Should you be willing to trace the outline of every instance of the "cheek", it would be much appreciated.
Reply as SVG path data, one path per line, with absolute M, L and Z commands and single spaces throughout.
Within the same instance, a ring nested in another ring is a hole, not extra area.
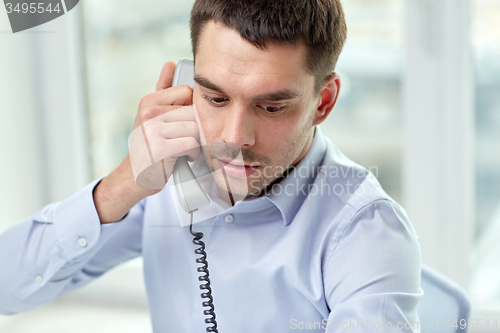
M 307 140 L 307 135 L 312 127 L 311 124 L 312 118 L 309 112 L 300 112 L 296 117 L 291 117 L 282 123 L 278 128 L 274 130 L 274 138 L 273 140 L 277 145 L 273 147 L 274 151 L 286 155 L 294 155 L 303 148 L 304 140 Z
M 302 127 L 297 124 L 301 120 L 289 118 L 286 119 L 282 118 L 275 121 L 262 122 L 259 127 L 257 136 L 259 144 L 259 151 L 271 158 L 272 155 L 279 155 L 290 150 L 290 146 L 294 146 L 296 142 Z
M 292 140 L 298 136 L 304 131 L 304 127 L 308 126 L 310 118 L 308 113 L 304 112 L 304 109 L 297 109 L 287 117 L 280 118 L 272 124 L 273 126 L 268 127 L 266 131 L 267 134 L 271 133 L 275 137 L 279 137 L 283 139 L 279 141 L 287 141 Z

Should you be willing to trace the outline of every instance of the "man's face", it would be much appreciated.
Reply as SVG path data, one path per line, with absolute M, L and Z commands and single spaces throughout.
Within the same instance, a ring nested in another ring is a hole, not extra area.
M 305 64 L 306 52 L 305 46 L 299 43 L 295 45 L 267 43 L 266 49 L 260 49 L 242 39 L 237 31 L 209 21 L 205 26 L 199 40 L 196 57 L 193 101 L 197 111 L 202 129 L 201 138 L 202 146 L 208 145 L 208 149 L 203 149 L 203 153 L 208 166 L 214 171 L 223 166 L 232 193 L 238 195 L 256 195 L 290 166 L 299 162 L 308 150 L 312 139 L 312 128 L 319 96 L 314 90 L 315 77 L 307 72 Z M 213 177 L 220 188 L 227 190 L 226 183 L 223 176 Z M 243 160 L 237 158 L 235 151 L 241 149 Z M 230 166 L 222 161 L 232 161 Z

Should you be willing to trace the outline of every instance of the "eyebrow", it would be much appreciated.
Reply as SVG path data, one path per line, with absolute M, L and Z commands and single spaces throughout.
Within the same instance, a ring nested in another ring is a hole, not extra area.
M 298 97 L 302 95 L 302 92 L 298 90 L 284 89 L 285 90 L 274 92 L 268 93 L 261 95 L 255 97 L 255 100 L 262 101 L 277 101 L 293 99 Z M 224 95 L 228 95 L 223 91 L 224 90 L 209 80 L 199 75 L 195 75 L 194 80 L 195 82 L 204 87 Z

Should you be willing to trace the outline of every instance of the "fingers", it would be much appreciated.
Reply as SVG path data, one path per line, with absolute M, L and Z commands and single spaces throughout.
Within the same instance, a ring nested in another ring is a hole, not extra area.
M 144 126 L 144 130 L 155 162 L 164 159 L 186 155 L 194 156 L 198 154 L 197 152 L 188 152 L 188 150 L 199 147 L 198 141 L 199 137 L 197 124 L 194 122 L 187 122 L 165 123 L 155 122 Z M 176 140 L 179 139 L 187 139 L 188 140 Z M 171 160 L 175 163 L 175 158 Z
M 188 105 L 192 105 L 192 97 L 193 93 L 191 88 L 186 85 L 178 86 L 158 91 L 147 95 L 142 98 L 139 105 L 139 110 L 144 109 L 142 108 L 158 105 L 164 106 L 173 105 L 179 105 L 183 106 Z
M 192 137 L 183 137 L 169 140 L 168 143 L 171 147 L 176 147 L 171 149 L 172 153 L 168 156 L 177 159 L 177 157 L 187 155 L 190 161 L 195 161 L 200 156 L 201 152 L 201 148 L 196 140 Z
M 171 87 L 173 78 L 175 71 L 176 65 L 173 61 L 169 61 L 164 64 L 159 79 L 156 86 L 156 91 L 159 91 Z
M 190 121 L 179 121 L 181 122 L 169 123 L 157 122 L 151 123 L 147 123 L 143 126 L 148 136 L 149 137 L 153 135 L 157 136 L 159 140 L 170 139 L 174 139 L 180 137 L 193 137 L 199 141 L 198 125 L 194 122 Z
M 167 122 L 196 121 L 193 108 L 192 106 L 181 107 L 177 106 L 154 106 L 152 107 L 145 108 L 139 111 L 137 116 L 136 121 L 134 128 L 142 124 L 160 123 L 161 122 L 165 123 Z
M 195 160 L 199 157 L 201 153 L 201 149 L 198 143 L 195 138 L 191 137 L 179 137 L 174 139 L 164 140 L 154 140 L 154 143 L 149 142 L 151 150 L 151 156 L 154 162 L 164 160 L 166 166 L 173 166 L 177 159 L 177 157 L 187 155 L 191 160 Z
M 156 162 L 160 159 L 185 155 L 189 155 L 188 152 L 181 154 L 183 150 L 191 149 L 194 147 L 173 146 L 167 142 L 181 138 L 188 138 L 190 142 L 196 142 L 195 146 L 199 148 L 199 143 L 200 137 L 199 133 L 200 129 L 194 115 L 193 106 L 182 107 L 172 110 L 173 106 L 167 107 L 156 107 L 144 109 L 141 115 L 143 119 L 134 131 L 137 135 L 144 136 L 144 140 L 146 140 L 152 154 L 151 158 Z M 197 158 L 198 152 L 190 154 L 191 158 Z M 156 114 L 160 115 L 146 121 L 146 119 Z M 171 163 L 175 162 L 174 158 Z
M 196 160 L 201 153 L 199 142 L 199 128 L 196 121 L 192 97 L 193 93 L 191 88 L 186 85 L 172 87 L 176 64 L 169 61 L 164 64 L 156 86 L 156 92 L 144 96 L 140 101 L 134 129 L 130 136 L 129 151 L 133 174 L 137 184 L 142 187 L 148 188 L 161 189 L 170 175 L 178 156 L 187 155 L 190 161 Z
M 167 181 L 171 174 L 176 161 L 179 156 L 187 155 L 190 161 L 197 160 L 201 153 L 201 149 L 197 140 L 191 136 L 180 137 L 169 139 L 165 139 L 159 133 L 146 130 L 142 127 L 137 127 L 132 133 L 129 151 L 131 165 L 134 178 L 138 186 L 151 189 L 161 189 Z M 186 130 L 193 132 L 190 134 L 195 135 L 195 128 L 187 122 L 185 122 Z
M 156 158 L 153 160 L 157 161 L 158 157 L 165 158 L 167 153 L 172 153 L 172 149 L 176 149 L 180 147 L 175 147 L 167 151 L 165 148 L 166 142 L 180 138 L 192 138 L 198 147 L 199 136 L 197 124 L 193 122 L 160 123 L 156 122 L 151 124 L 146 124 L 143 128 L 143 132 L 147 138 L 152 154 Z M 175 150 L 173 156 L 177 156 L 177 150 Z M 193 147 L 189 147 L 190 150 Z

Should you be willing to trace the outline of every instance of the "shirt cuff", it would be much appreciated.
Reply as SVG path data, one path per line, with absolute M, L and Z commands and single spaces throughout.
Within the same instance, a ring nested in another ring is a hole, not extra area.
M 101 177 L 86 186 L 64 201 L 50 204 L 33 216 L 33 221 L 54 224 L 56 239 L 55 246 L 50 249 L 47 254 L 40 258 L 34 267 L 20 277 L 13 286 L 12 291 L 19 299 L 24 300 L 43 288 L 50 294 L 50 288 L 55 294 L 59 292 L 60 285 L 56 283 L 48 283 L 49 280 L 55 281 L 70 275 L 84 262 L 89 259 L 103 246 L 123 223 L 117 222 L 101 224 L 93 201 L 93 190 L 102 179 Z
M 70 261 L 81 256 L 91 248 L 97 245 L 105 243 L 121 223 L 120 223 L 128 214 L 128 213 L 119 221 L 111 223 L 101 224 L 94 202 L 93 195 L 93 190 L 99 183 L 103 177 L 102 177 L 89 184 L 69 198 L 60 203 L 54 211 L 53 221 L 55 228 L 59 245 L 66 256 L 66 260 Z

